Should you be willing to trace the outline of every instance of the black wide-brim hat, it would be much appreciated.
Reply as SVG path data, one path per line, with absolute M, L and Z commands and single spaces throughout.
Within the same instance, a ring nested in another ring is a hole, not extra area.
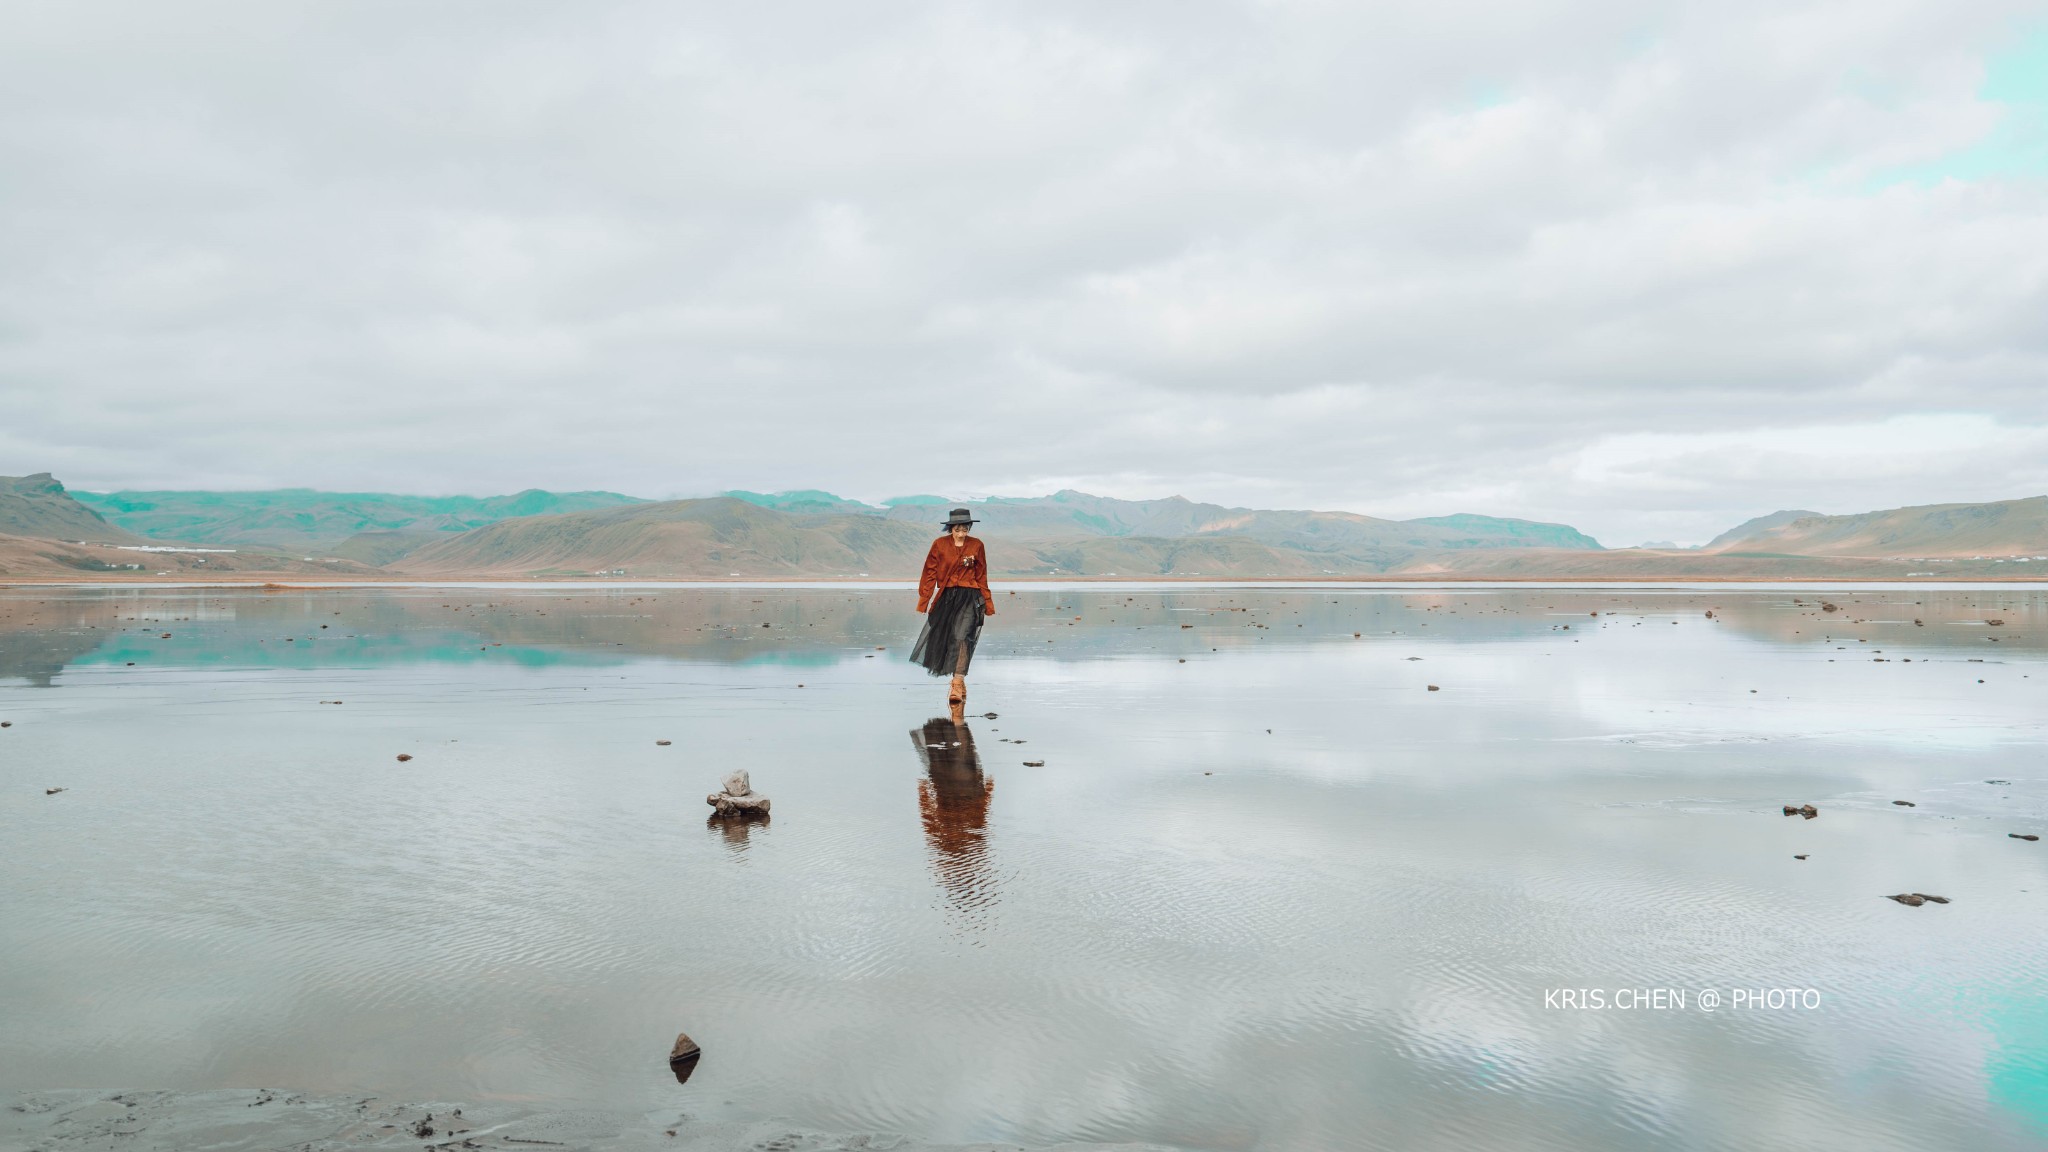
M 965 508 L 955 508 L 950 511 L 946 520 L 941 526 L 948 529 L 957 525 L 972 525 L 978 523 L 977 519 L 973 518 L 969 509 Z

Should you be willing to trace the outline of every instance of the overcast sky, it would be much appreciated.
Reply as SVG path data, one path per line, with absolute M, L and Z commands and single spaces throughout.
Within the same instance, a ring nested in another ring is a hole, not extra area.
M 2048 493 L 2048 3 L 1799 0 L 988 4 L 135 3 L 0 1 L 0 475 L 50 470 L 75 488 L 295 486 L 430 493 L 602 488 L 649 496 L 817 486 L 854 497 L 1087 492 L 1412 516 L 1471 511 L 1570 522 L 1611 544 L 1704 539 L 1745 517 L 1788 506 L 1835 512 Z

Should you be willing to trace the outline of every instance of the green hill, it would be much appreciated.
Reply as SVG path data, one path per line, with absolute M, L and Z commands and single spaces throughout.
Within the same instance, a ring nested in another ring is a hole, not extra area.
M 395 531 L 456 533 L 511 518 L 587 510 L 638 503 L 635 498 L 609 492 L 554 493 L 535 489 L 511 495 L 423 497 L 374 493 L 335 493 L 304 489 L 236 492 L 186 491 L 124 491 L 108 493 L 75 492 L 77 499 L 118 528 L 152 539 L 224 547 L 266 546 L 316 550 L 337 544 L 358 533 Z
M 583 575 L 620 570 L 633 577 L 717 578 L 871 574 L 899 578 L 918 571 L 934 533 L 872 515 L 811 515 L 783 512 L 729 496 L 705 499 L 645 503 L 616 508 L 507 520 L 450 537 L 411 552 L 393 567 L 409 574 Z
M 392 571 L 423 575 L 473 572 L 530 575 L 618 572 L 633 577 L 912 576 L 918 571 L 945 504 L 966 503 L 983 519 L 976 531 L 989 545 L 992 570 L 999 575 L 1103 575 L 1304 576 L 1383 573 L 1435 553 L 1503 548 L 1598 551 L 1598 545 L 1569 527 L 1477 516 L 1443 518 L 1444 522 L 1388 521 L 1346 513 L 1270 512 L 1199 504 L 1176 497 L 1158 501 L 1123 501 L 1066 491 L 1050 497 L 890 506 L 886 510 L 813 492 L 766 495 L 751 493 L 505 521 L 410 550 L 388 532 Z M 368 563 L 373 552 L 346 553 Z M 371 546 L 372 533 L 350 542 Z
M 2048 555 L 2048 495 L 2030 498 L 1975 504 L 1946 504 L 1909 507 L 1848 515 L 1778 513 L 1784 519 L 1749 532 L 1724 534 L 1711 546 L 1725 552 L 1812 556 L 1898 557 L 2007 557 Z
M 1750 519 L 1718 535 L 1704 545 L 1703 550 L 1717 550 L 1734 545 L 1753 536 L 1758 536 L 1770 530 L 1799 519 L 1823 517 L 1822 513 L 1804 510 L 1782 510 Z
M 0 534 L 25 537 L 60 540 L 129 543 L 137 543 L 135 536 L 113 524 L 78 499 L 47 472 L 19 477 L 0 477 Z

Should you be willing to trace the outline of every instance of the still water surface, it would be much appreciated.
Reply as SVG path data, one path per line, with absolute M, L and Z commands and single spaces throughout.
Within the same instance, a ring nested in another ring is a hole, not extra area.
M 2048 1141 L 2048 839 L 2048 796 L 2048 592 L 2023 586 L 1971 591 L 1116 588 L 1060 586 L 1001 596 L 957 723 L 935 682 L 903 660 L 917 623 L 902 589 L 0 589 L 0 1088 L 248 1086 L 651 1109 L 958 1140 L 1150 1141 L 1196 1149 L 1472 1148 L 2038 1148 Z M 708 823 L 704 795 L 737 766 L 775 803 L 767 825 Z M 680 1029 L 707 1053 L 683 1086 L 662 1061 Z M 1879 897 L 1903 891 L 1950 898 L 1913 908 Z M 1785 1008 L 1733 1001 L 1796 989 Z

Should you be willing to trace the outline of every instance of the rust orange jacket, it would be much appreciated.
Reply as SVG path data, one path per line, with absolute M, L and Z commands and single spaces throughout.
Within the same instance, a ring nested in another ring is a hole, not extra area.
M 925 562 L 919 586 L 918 611 L 924 613 L 937 591 L 952 587 L 976 588 L 982 595 L 986 614 L 994 614 L 994 603 L 987 579 L 985 551 L 982 542 L 970 535 L 961 547 L 956 547 L 949 534 L 934 541 Z

